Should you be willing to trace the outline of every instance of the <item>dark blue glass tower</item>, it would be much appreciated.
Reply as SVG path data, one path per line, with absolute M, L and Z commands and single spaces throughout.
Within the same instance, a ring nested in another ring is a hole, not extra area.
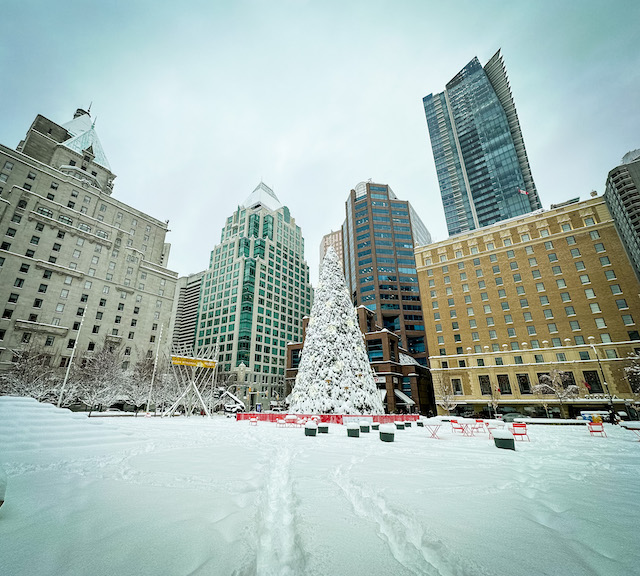
M 443 203 L 448 230 L 450 235 L 478 228 L 533 211 L 541 207 L 531 172 L 503 61 L 499 50 L 483 68 L 476 57 L 448 83 L 444 92 L 426 96 L 423 100 Z

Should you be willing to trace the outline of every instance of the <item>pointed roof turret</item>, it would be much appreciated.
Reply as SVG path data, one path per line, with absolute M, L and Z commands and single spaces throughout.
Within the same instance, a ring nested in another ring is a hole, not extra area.
M 272 189 L 267 186 L 262 182 L 260 183 L 247 198 L 242 205 L 245 208 L 251 208 L 260 205 L 264 206 L 273 211 L 280 209 L 282 205 Z
M 86 149 L 90 149 L 90 153 L 94 155 L 94 162 L 111 171 L 111 169 L 105 153 L 95 130 L 95 120 L 92 121 L 90 114 L 82 109 L 78 109 L 74 115 L 74 119 L 62 125 L 72 137 L 63 143 L 64 146 L 82 155 Z

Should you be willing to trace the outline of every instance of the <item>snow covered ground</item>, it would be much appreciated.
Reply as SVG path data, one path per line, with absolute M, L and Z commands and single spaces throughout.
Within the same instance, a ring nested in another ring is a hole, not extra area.
M 8 478 L 5 503 L 0 510 L 0 572 L 3 576 L 78 575 L 397 575 L 640 575 L 638 527 L 640 520 L 640 444 L 632 432 L 606 424 L 607 438 L 591 437 L 584 426 L 530 426 L 531 443 L 517 443 L 516 452 L 496 449 L 486 435 L 470 438 L 452 434 L 448 424 L 441 427 L 439 440 L 429 438 L 426 429 L 414 427 L 396 433 L 395 443 L 382 443 L 375 432 L 348 439 L 344 426 L 330 425 L 329 434 L 306 438 L 303 428 L 277 428 L 275 424 L 240 422 L 226 418 L 90 418 L 25 399 L 0 398 L 0 463 Z

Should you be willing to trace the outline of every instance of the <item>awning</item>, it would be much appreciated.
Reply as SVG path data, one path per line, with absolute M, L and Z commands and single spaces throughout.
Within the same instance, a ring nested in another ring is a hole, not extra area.
M 384 402 L 387 392 L 386 387 L 384 388 L 379 388 L 378 390 L 380 397 L 380 399 Z
M 395 396 L 401 400 L 400 404 L 405 404 L 409 406 L 411 406 L 415 405 L 415 402 L 409 397 L 401 391 L 398 389 L 394 389 L 394 392 Z

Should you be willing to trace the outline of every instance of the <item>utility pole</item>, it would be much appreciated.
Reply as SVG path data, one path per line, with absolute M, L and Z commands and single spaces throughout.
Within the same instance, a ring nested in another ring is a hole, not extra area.
M 160 345 L 163 329 L 163 325 L 161 325 L 156 352 L 153 369 L 150 387 L 147 403 L 146 410 L 147 414 L 149 412 L 152 392 L 155 376 L 157 365 Z

